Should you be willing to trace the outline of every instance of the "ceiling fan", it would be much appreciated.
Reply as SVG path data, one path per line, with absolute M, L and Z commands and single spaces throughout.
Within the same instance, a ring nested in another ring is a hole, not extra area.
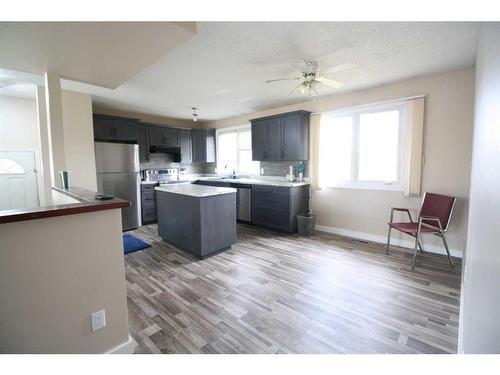
M 304 60 L 301 61 L 304 63 L 305 67 L 302 71 L 300 76 L 285 78 L 275 79 L 264 81 L 267 83 L 271 83 L 280 81 L 291 80 L 302 80 L 289 94 L 290 95 L 297 91 L 302 94 L 307 92 L 309 96 L 314 96 L 318 94 L 319 85 L 323 84 L 334 88 L 338 88 L 342 87 L 343 83 L 342 82 L 324 77 L 321 75 L 321 71 L 319 67 L 317 62 L 310 61 Z

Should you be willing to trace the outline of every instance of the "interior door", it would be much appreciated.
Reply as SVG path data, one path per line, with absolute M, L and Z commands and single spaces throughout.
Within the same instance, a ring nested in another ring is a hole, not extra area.
M 0 151 L 0 210 L 5 210 L 23 208 L 31 208 L 39 206 L 35 158 L 34 152 L 30 151 Z

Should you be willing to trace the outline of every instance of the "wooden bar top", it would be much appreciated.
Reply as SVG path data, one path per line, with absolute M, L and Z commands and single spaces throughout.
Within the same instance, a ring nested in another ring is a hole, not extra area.
M 98 200 L 95 198 L 96 192 L 78 187 L 72 187 L 68 190 L 54 187 L 52 189 L 79 201 L 78 203 L 60 204 L 41 207 L 7 210 L 0 211 L 0 224 L 21 221 L 69 215 L 113 209 L 126 207 L 130 206 L 130 202 L 119 198 L 115 198 L 108 200 Z

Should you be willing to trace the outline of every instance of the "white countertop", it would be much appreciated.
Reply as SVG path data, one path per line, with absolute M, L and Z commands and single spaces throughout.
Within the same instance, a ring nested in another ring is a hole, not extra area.
M 206 186 L 202 185 L 188 184 L 173 184 L 171 185 L 166 185 L 159 187 L 155 187 L 155 190 L 162 192 L 172 193 L 177 194 L 195 197 L 205 197 L 221 195 L 226 194 L 236 193 L 237 191 L 235 188 L 221 187 Z
M 198 177 L 197 180 L 202 181 L 213 181 L 229 183 L 236 183 L 254 185 L 280 186 L 285 187 L 294 187 L 308 185 L 310 183 L 305 181 L 301 182 L 297 181 L 292 182 L 284 180 L 273 179 L 269 179 L 261 178 L 263 179 L 251 178 L 240 178 L 232 179 L 216 177 Z

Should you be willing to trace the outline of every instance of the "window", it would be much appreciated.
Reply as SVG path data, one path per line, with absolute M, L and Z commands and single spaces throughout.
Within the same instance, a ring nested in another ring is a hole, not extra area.
M 218 130 L 216 135 L 217 143 L 217 173 L 220 175 L 226 175 L 231 174 L 234 169 L 238 175 L 259 175 L 260 163 L 257 161 L 252 161 L 251 130 L 250 124 L 242 126 Z
M 402 190 L 402 144 L 403 140 L 402 117 L 402 104 L 392 104 L 388 106 L 383 106 L 331 113 L 324 115 L 321 121 L 319 176 L 321 186 L 393 190 Z
M 23 168 L 16 162 L 10 159 L 1 158 L 0 161 L 0 174 L 24 174 L 25 172 Z

